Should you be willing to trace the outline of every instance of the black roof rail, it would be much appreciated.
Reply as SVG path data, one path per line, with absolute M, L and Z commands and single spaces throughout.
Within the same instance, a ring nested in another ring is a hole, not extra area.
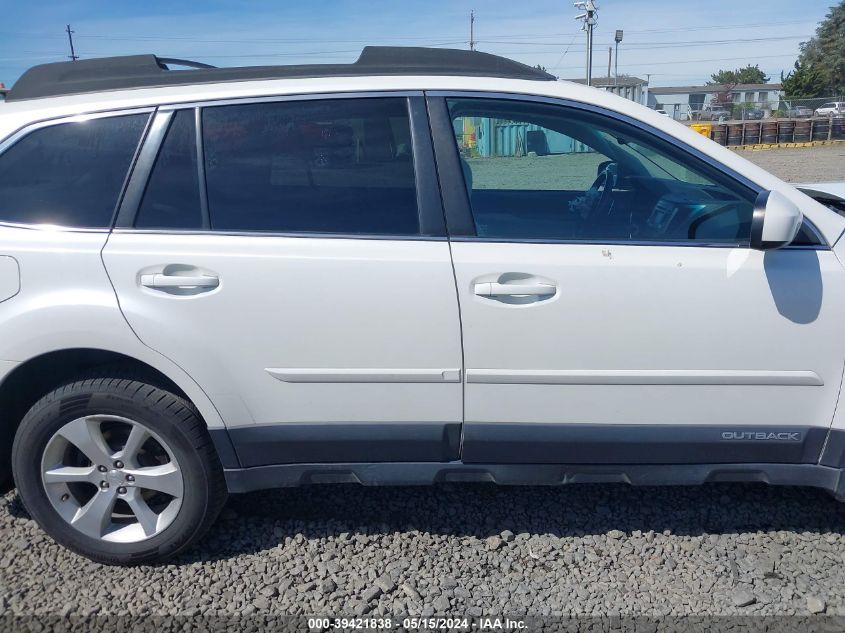
M 153 55 L 137 55 L 51 63 L 32 67 L 21 76 L 7 94 L 6 101 L 12 101 L 113 90 L 269 79 L 377 75 L 451 75 L 555 81 L 554 76 L 543 71 L 506 58 L 475 51 L 436 48 L 368 46 L 364 48 L 358 59 L 352 64 L 319 64 L 217 68 L 196 62 L 157 57 Z M 190 66 L 188 70 L 171 71 L 169 65 Z
M 200 62 L 175 58 L 168 58 L 156 57 L 157 61 L 160 67 L 166 70 L 170 70 L 169 66 L 173 65 L 190 68 L 203 69 L 207 69 L 216 68 L 216 66 Z

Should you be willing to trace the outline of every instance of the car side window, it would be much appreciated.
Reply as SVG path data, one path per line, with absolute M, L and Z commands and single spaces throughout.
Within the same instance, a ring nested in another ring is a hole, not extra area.
M 0 222 L 27 224 L 44 224 L 80 228 L 109 228 L 122 187 L 148 118 L 148 113 L 100 118 L 57 124 L 35 130 L 25 136 L 0 155 Z
M 755 193 L 692 155 L 635 126 L 603 115 L 558 105 L 516 100 L 457 98 L 448 101 L 477 235 L 488 238 L 563 241 L 615 241 L 724 244 L 748 245 Z
M 194 110 L 181 110 L 174 115 L 155 163 L 135 221 L 135 228 L 154 229 L 198 229 L 202 227 L 202 211 L 198 178 L 195 115 Z
M 401 98 L 363 98 L 293 101 L 207 107 L 203 112 L 204 154 L 210 224 L 213 230 L 389 235 L 419 235 L 419 220 L 407 99 Z

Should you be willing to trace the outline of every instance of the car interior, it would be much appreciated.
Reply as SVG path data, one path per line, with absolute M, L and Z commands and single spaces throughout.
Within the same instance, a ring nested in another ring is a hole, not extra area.
M 462 117 L 485 118 L 511 123 L 517 121 L 547 135 L 560 134 L 577 141 L 580 152 L 597 153 L 600 159 L 591 186 L 575 190 L 562 189 L 552 179 L 542 188 L 522 189 L 517 187 L 478 186 L 478 178 L 472 176 L 472 162 L 466 151 L 462 152 L 463 167 L 479 236 L 531 239 L 569 240 L 702 241 L 722 243 L 743 243 L 749 239 L 754 194 L 737 183 L 725 184 L 725 178 L 716 174 L 700 161 L 671 147 L 657 147 L 634 128 L 591 113 L 568 111 L 556 106 L 491 101 L 482 105 L 477 99 L 467 102 L 455 101 L 450 104 L 454 122 Z M 533 163 L 536 169 L 555 155 L 552 151 L 546 152 L 543 143 L 535 141 L 533 145 L 541 151 L 524 152 L 520 159 Z M 504 158 L 495 154 L 475 161 L 496 161 Z M 512 161 L 506 165 L 502 160 L 502 169 L 512 168 Z

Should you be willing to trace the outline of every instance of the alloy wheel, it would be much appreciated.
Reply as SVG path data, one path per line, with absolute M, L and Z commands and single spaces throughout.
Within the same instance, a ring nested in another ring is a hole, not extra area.
M 181 507 L 184 491 L 183 475 L 173 453 L 161 437 L 139 422 L 113 415 L 90 415 L 67 422 L 48 441 L 41 460 L 41 474 L 43 487 L 52 506 L 70 526 L 88 537 L 116 543 L 133 543 L 149 539 L 159 534 L 173 522 Z

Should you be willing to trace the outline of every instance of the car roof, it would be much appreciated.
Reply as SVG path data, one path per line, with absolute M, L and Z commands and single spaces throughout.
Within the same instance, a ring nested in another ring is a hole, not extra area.
M 125 89 L 244 81 L 268 79 L 351 76 L 365 74 L 370 76 L 399 75 L 453 75 L 551 81 L 556 78 L 542 70 L 502 57 L 476 51 L 414 47 L 381 47 L 367 46 L 353 64 L 320 64 L 219 68 L 196 62 L 145 55 L 114 57 L 53 63 L 36 66 L 25 72 L 8 92 L 5 99 L 10 102 L 42 98 Z M 183 66 L 189 70 L 173 70 L 170 66 Z

